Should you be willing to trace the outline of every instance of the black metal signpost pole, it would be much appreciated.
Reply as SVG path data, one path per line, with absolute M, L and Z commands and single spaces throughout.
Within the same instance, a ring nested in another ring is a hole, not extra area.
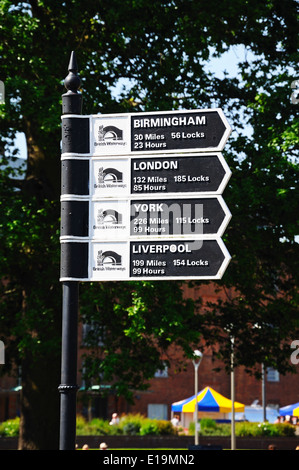
M 61 395 L 60 402 L 60 450 L 75 450 L 76 425 L 76 403 L 77 387 L 76 383 L 77 369 L 77 330 L 78 308 L 78 282 L 75 281 L 63 282 L 63 310 L 62 333 L 62 352 L 61 375 L 61 383 L 59 390 Z
M 63 292 L 62 349 L 61 382 L 59 389 L 61 395 L 60 426 L 60 450 L 74 450 L 76 434 L 77 356 L 77 331 L 79 299 L 79 282 L 139 279 L 217 279 L 221 278 L 231 258 L 220 238 L 231 216 L 221 196 L 231 172 L 220 153 L 231 131 L 221 109 L 124 114 L 89 116 L 82 116 L 82 95 L 78 92 L 80 85 L 75 55 L 72 51 L 69 66 L 69 73 L 64 81 L 67 92 L 62 95 L 61 235 L 61 278 Z M 120 215 L 110 237 L 110 225 L 105 223 L 104 213 Z M 176 210 L 175 226 L 166 215 Z M 127 197 L 130 184 L 133 200 Z M 109 155 L 120 157 L 110 162 Z M 130 224 L 133 220 L 134 228 L 130 231 Z M 134 204 L 134 214 L 129 210 Z M 155 157 L 159 152 L 166 155 Z M 123 212 L 118 214 L 119 206 Z
M 77 334 L 79 294 L 79 281 L 64 281 L 62 284 L 63 301 L 62 306 L 62 348 L 61 371 L 61 383 L 59 387 L 60 397 L 60 450 L 75 450 L 76 422 L 77 376 Z M 74 52 L 72 52 L 69 65 L 69 73 L 64 82 L 65 86 L 68 91 L 62 97 L 62 114 L 81 114 L 82 110 L 82 96 L 78 91 L 80 84 L 80 80 L 77 74 L 77 65 Z M 62 138 L 62 145 L 65 139 L 71 139 L 72 134 L 63 129 Z M 69 175 L 63 175 L 64 181 Z M 67 260 L 62 262 L 66 264 Z M 63 251 L 61 256 L 63 257 Z

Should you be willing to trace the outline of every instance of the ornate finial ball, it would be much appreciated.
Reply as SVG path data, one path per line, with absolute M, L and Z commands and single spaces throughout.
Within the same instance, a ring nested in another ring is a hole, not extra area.
M 80 86 L 81 82 L 79 76 L 71 71 L 69 71 L 69 73 L 65 79 L 64 81 L 64 85 L 65 87 L 68 91 L 77 92 Z

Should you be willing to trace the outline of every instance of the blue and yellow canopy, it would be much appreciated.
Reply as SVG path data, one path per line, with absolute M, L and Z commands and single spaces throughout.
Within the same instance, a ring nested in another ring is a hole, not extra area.
M 217 392 L 210 387 L 206 387 L 201 391 L 197 394 L 198 411 L 217 412 L 228 413 L 232 411 L 232 401 Z M 172 412 L 194 412 L 196 400 L 195 395 L 184 400 L 179 401 L 172 404 Z M 243 412 L 245 409 L 245 405 L 238 402 L 234 402 L 234 408 L 235 412 Z
M 279 414 L 282 416 L 290 415 L 291 416 L 295 416 L 299 417 L 299 402 L 297 403 L 283 407 L 279 409 Z

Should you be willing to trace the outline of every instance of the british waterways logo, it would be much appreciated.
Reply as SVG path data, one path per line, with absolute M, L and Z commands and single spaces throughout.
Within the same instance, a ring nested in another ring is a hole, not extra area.
M 122 271 L 126 269 L 122 265 L 122 256 L 120 255 L 116 252 L 112 250 L 108 250 L 104 251 L 102 250 L 98 250 L 96 260 L 96 267 L 93 268 L 94 271 L 117 271 L 121 270 Z
M 107 126 L 99 125 L 97 133 L 97 138 L 95 140 L 94 144 L 95 146 L 104 147 L 104 148 L 110 146 L 123 146 L 127 143 L 124 140 L 123 134 L 123 130 L 115 126 L 109 125 Z

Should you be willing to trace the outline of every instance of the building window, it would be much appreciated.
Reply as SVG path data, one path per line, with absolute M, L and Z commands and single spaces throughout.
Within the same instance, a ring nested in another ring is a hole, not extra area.
M 168 376 L 168 368 L 166 364 L 163 369 L 159 369 L 155 372 L 154 377 L 157 378 L 167 378 Z
M 270 382 L 279 382 L 279 372 L 273 368 L 269 367 L 268 369 L 267 367 L 267 381 Z
M 168 419 L 167 412 L 167 405 L 165 404 L 148 404 L 148 418 L 153 419 L 166 420 Z
M 104 346 L 105 332 L 105 326 L 99 325 L 95 323 L 89 323 L 91 324 L 83 323 L 82 330 L 82 345 L 85 346 L 94 346 L 102 347 Z

